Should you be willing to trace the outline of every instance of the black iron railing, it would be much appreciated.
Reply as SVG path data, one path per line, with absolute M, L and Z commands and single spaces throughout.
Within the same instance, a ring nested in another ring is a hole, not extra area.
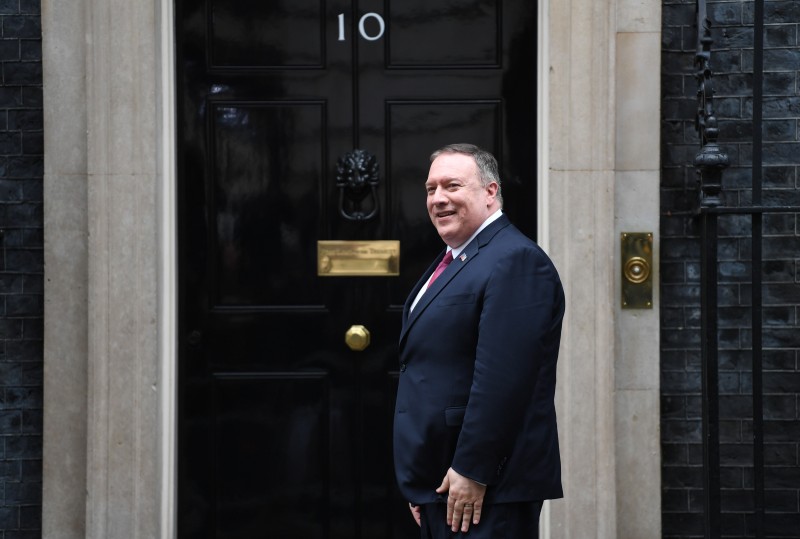
M 701 148 L 694 160 L 699 180 L 699 211 L 701 242 L 701 323 L 703 460 L 704 468 L 705 538 L 712 539 L 721 537 L 721 513 L 719 415 L 718 273 L 718 217 L 725 214 L 751 216 L 752 268 L 752 390 L 753 412 L 753 507 L 752 532 L 758 538 L 764 538 L 765 487 L 764 474 L 763 384 L 762 379 L 763 342 L 762 252 L 763 214 L 774 212 L 799 212 L 800 207 L 764 206 L 762 200 L 763 145 L 762 141 L 764 1 L 755 0 L 754 7 L 752 149 L 752 204 L 746 207 L 726 207 L 722 205 L 722 174 L 729 164 L 728 156 L 720 148 L 718 142 L 719 131 L 714 111 L 711 60 L 712 34 L 705 0 L 696 0 L 697 25 L 696 76 L 698 84 L 698 104 L 696 128 L 700 136 Z
M 698 84 L 698 108 L 694 124 L 700 136 L 701 148 L 693 161 L 698 173 L 701 245 L 701 345 L 703 398 L 702 406 L 705 536 L 710 539 L 720 537 L 721 514 L 720 491 L 719 413 L 717 293 L 718 240 L 717 236 L 718 214 L 713 210 L 721 205 L 722 172 L 729 166 L 729 158 L 720 148 L 717 141 L 719 132 L 713 105 L 713 85 L 711 65 L 711 25 L 705 0 L 698 0 L 696 4 L 697 26 L 697 43 L 695 59 L 695 74 Z

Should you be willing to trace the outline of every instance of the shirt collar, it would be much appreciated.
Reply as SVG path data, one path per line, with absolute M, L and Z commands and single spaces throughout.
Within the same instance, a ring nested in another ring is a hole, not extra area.
M 499 218 L 503 214 L 502 209 L 498 209 L 498 210 L 488 217 L 468 239 L 460 245 L 451 249 L 448 246 L 448 250 L 452 250 L 452 255 L 455 260 L 459 255 L 470 242 L 476 238 L 478 234 L 490 224 Z

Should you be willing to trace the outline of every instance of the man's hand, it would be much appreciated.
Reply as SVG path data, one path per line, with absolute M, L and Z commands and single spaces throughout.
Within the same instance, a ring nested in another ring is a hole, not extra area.
M 418 526 L 421 526 L 421 514 L 420 507 L 416 505 L 409 503 L 409 507 L 412 515 Z
M 470 523 L 477 525 L 480 520 L 482 507 L 486 486 L 478 483 L 459 474 L 450 468 L 436 492 L 440 494 L 448 493 L 447 504 L 447 522 L 453 532 L 457 532 L 460 524 L 461 532 L 466 533 L 470 527 Z

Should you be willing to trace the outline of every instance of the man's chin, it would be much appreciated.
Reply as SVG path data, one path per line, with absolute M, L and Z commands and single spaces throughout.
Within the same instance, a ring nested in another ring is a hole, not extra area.
M 440 238 L 442 239 L 445 244 L 452 248 L 457 247 L 460 243 L 457 238 L 453 234 L 446 231 L 439 231 Z
M 437 226 L 437 232 L 442 240 L 446 243 L 448 243 L 448 239 L 452 236 L 451 235 L 446 228 L 438 228 Z

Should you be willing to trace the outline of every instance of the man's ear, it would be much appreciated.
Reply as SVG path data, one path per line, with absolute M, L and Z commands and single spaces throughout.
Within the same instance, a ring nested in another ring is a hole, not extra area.
M 495 182 L 490 182 L 485 188 L 488 196 L 492 199 L 495 200 L 498 192 L 499 187 L 497 183 Z

